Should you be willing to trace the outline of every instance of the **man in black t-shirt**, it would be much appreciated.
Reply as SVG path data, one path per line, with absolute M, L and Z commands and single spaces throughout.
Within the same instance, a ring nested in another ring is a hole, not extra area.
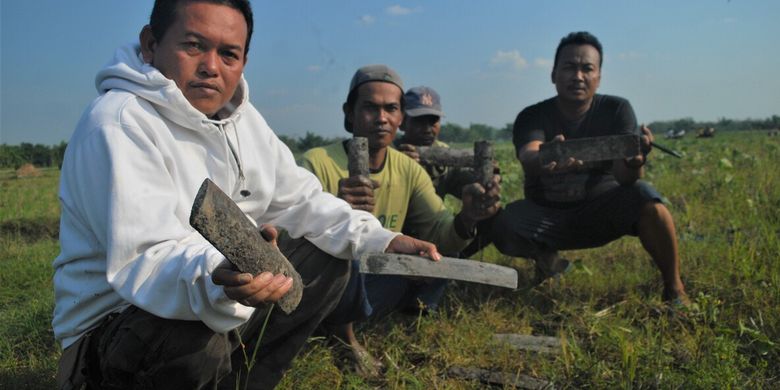
M 537 280 L 565 271 L 569 263 L 557 255 L 559 250 L 599 247 L 625 235 L 637 236 L 662 273 L 664 285 L 663 300 L 685 305 L 689 303 L 679 272 L 679 258 L 673 218 L 661 201 L 661 195 L 649 184 L 640 180 L 653 137 L 649 129 L 643 126 L 639 129 L 631 104 L 621 97 L 595 94 L 600 82 L 602 59 L 602 46 L 594 36 L 586 32 L 576 32 L 564 37 L 557 48 L 552 76 L 557 92 L 557 96 L 525 108 L 514 122 L 513 141 L 525 174 L 525 199 L 511 203 L 497 218 L 493 228 L 493 242 L 503 254 L 533 258 L 537 264 Z M 613 135 L 618 134 L 639 134 L 642 140 L 642 153 L 630 158 L 588 164 L 570 157 L 566 162 L 540 165 L 539 148 L 542 143 L 577 138 Z

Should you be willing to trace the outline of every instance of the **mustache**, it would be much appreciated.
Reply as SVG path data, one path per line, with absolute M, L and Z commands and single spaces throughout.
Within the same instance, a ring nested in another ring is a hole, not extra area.
M 215 90 L 219 92 L 222 92 L 222 88 L 218 85 L 206 82 L 191 82 L 190 81 L 189 86 L 193 88 L 206 88 Z

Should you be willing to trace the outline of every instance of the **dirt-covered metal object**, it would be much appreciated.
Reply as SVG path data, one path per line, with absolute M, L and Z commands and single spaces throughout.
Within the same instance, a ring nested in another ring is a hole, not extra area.
M 392 253 L 370 253 L 362 255 L 359 261 L 359 268 L 361 273 L 399 275 L 451 279 L 478 283 L 513 289 L 517 289 L 518 279 L 517 271 L 512 268 L 474 260 L 443 257 L 437 262 L 424 257 Z
M 539 156 L 542 165 L 546 165 L 552 162 L 562 163 L 571 157 L 584 162 L 613 160 L 632 157 L 640 154 L 640 139 L 638 135 L 617 135 L 611 136 L 580 138 L 566 140 L 559 142 L 547 142 L 540 145 Z
M 494 173 L 494 167 L 493 163 L 494 157 L 494 152 L 492 143 L 488 141 L 477 141 L 474 145 L 474 157 L 473 164 L 475 172 L 475 181 L 486 188 L 488 184 L 493 177 Z
M 415 146 L 416 150 L 419 156 L 420 163 L 424 165 L 435 166 L 462 167 L 473 167 L 474 161 L 474 151 L 467 149 L 456 149 L 440 147 Z
M 205 179 L 199 190 L 192 207 L 190 218 L 190 224 L 234 265 L 239 271 L 257 275 L 266 271 L 275 274 L 283 274 L 293 278 L 293 286 L 276 304 L 287 314 L 291 313 L 298 305 L 302 297 L 303 291 L 301 277 L 281 252 L 273 245 L 265 240 L 259 230 L 240 209 L 231 198 L 209 179 Z
M 538 336 L 519 334 L 505 333 L 503 334 L 494 334 L 493 338 L 497 343 L 507 345 L 516 350 L 529 351 L 540 353 L 561 353 L 562 349 L 561 341 L 558 337 L 546 336 Z
M 369 168 L 369 162 L 368 139 L 365 137 L 354 137 L 349 141 L 348 152 L 348 169 L 350 177 L 357 176 L 362 176 L 368 178 L 370 173 Z

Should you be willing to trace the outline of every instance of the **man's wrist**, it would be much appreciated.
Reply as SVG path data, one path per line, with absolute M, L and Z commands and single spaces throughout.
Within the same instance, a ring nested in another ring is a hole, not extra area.
M 640 168 L 645 165 L 646 161 L 646 157 L 641 159 L 630 159 L 624 160 L 624 164 L 628 167 L 634 169 L 636 169 Z
M 454 217 L 454 228 L 459 237 L 463 239 L 470 239 L 475 237 L 477 233 L 476 224 L 469 224 L 465 219 L 462 213 L 460 213 Z

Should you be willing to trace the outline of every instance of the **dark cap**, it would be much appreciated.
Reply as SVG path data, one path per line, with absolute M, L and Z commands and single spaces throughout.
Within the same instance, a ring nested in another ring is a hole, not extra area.
M 387 82 L 398 86 L 403 95 L 403 83 L 401 77 L 394 70 L 387 66 L 382 64 L 377 64 L 373 65 L 367 65 L 360 68 L 356 71 L 351 81 L 348 94 L 348 100 L 350 95 L 362 84 L 375 81 Z M 345 129 L 350 132 L 352 132 L 351 124 L 348 122 L 345 116 L 344 123 Z
M 379 81 L 391 83 L 397 85 L 403 93 L 403 83 L 399 75 L 392 69 L 385 65 L 378 64 L 376 65 L 369 65 L 359 68 L 354 75 L 350 83 L 349 94 L 361 85 L 367 82 L 375 81 Z
M 404 96 L 405 104 L 405 114 L 412 117 L 427 115 L 434 115 L 440 117 L 444 116 L 439 95 L 434 89 L 424 86 L 420 86 L 409 89 Z

